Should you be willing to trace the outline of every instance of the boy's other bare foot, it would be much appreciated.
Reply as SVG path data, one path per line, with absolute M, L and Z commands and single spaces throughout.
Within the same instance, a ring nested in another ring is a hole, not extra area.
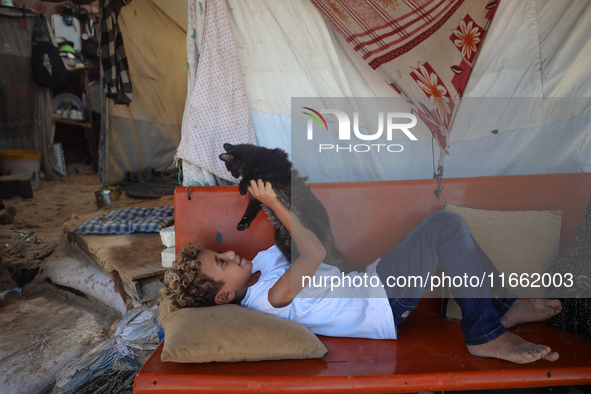
M 530 342 L 510 332 L 506 332 L 493 340 L 484 344 L 478 345 L 468 345 L 467 348 L 471 354 L 480 357 L 491 357 L 521 364 L 533 362 L 542 359 L 550 361 L 556 361 L 559 357 L 559 353 L 551 351 L 551 348 L 545 345 L 538 345 Z
M 561 312 L 562 310 L 562 305 L 560 301 L 556 299 L 537 299 L 517 299 L 508 311 L 502 316 L 501 321 L 502 325 L 507 328 L 523 323 L 541 321 L 545 320 Z

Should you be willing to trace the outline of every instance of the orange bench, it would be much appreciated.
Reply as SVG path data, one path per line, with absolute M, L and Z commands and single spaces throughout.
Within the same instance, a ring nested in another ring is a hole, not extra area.
M 512 388 L 591 384 L 591 346 L 545 323 L 526 324 L 511 329 L 529 341 L 547 344 L 563 356 L 556 362 L 541 361 L 523 365 L 471 356 L 466 349 L 458 321 L 443 320 L 440 316 L 440 299 L 424 299 L 410 320 L 398 328 L 399 340 L 380 340 L 320 337 L 328 350 L 327 355 L 319 359 L 226 363 L 184 364 L 160 361 L 162 344 L 139 371 L 135 380 L 134 393 L 163 392 L 167 393 L 256 391 L 267 392 L 303 391 L 324 393 L 339 392 L 404 392 Z M 444 199 L 437 200 L 433 193 L 435 185 L 433 180 L 400 181 L 311 184 L 313 191 L 327 207 L 338 246 L 354 261 L 367 264 L 386 253 L 406 234 L 431 213 L 445 205 Z M 561 237 L 561 250 L 565 247 L 575 234 L 591 194 L 591 173 L 530 175 L 446 179 L 443 195 L 448 203 L 460 206 L 492 210 L 563 210 Z M 223 250 L 231 249 L 248 258 L 271 245 L 273 230 L 262 213 L 245 232 L 237 232 L 235 227 L 247 204 L 246 196 L 239 196 L 236 186 L 190 188 L 188 200 L 186 188 L 177 188 L 175 195 L 175 224 L 177 248 L 190 242 L 198 242 L 209 248 Z

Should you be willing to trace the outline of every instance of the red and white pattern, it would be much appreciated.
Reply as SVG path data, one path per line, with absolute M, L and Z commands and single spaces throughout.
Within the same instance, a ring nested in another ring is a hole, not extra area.
M 311 0 L 335 28 L 374 69 L 402 50 L 409 50 L 423 39 L 420 34 L 429 28 L 439 25 L 448 18 L 462 1 L 438 0 L 413 1 L 369 0 Z M 383 53 L 395 49 L 394 53 Z
M 498 4 L 497 0 L 310 0 L 361 57 L 410 103 L 414 110 L 429 128 L 441 147 L 442 154 L 446 153 L 453 116 L 468 80 L 479 48 Z
M 461 21 L 457 29 L 452 30 L 453 34 L 450 38 L 461 52 L 463 58 L 467 59 L 468 61 L 473 62 L 477 51 L 480 46 L 484 34 L 484 30 L 474 22 L 467 14 Z
M 190 162 L 224 179 L 235 181 L 218 156 L 224 152 L 223 144 L 227 142 L 232 144 L 247 143 L 256 144 L 256 138 L 248 106 L 241 69 L 232 31 L 226 0 L 208 0 L 204 36 L 195 79 L 184 113 L 181 138 L 176 157 Z
M 449 125 L 450 118 L 453 105 L 450 94 L 438 76 L 429 63 L 421 64 L 419 61 L 418 67 L 411 72 L 412 77 L 427 96 L 431 103 L 431 107 L 435 109 L 436 113 L 436 120 L 438 124 Z

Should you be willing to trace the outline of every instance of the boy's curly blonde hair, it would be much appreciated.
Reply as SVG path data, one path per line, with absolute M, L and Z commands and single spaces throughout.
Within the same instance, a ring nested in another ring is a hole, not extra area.
M 164 275 L 164 286 L 161 292 L 165 303 L 169 305 L 169 310 L 171 311 L 186 307 L 202 307 L 215 305 L 214 297 L 224 284 L 222 281 L 216 281 L 201 271 L 201 262 L 198 258 L 201 251 L 200 245 L 191 243 L 182 248 L 180 253 L 176 257 L 171 268 L 168 269 Z

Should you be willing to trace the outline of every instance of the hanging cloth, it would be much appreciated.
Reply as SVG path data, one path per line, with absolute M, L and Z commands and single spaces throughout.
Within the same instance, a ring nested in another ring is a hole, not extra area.
M 192 90 L 195 85 L 195 81 L 200 54 L 202 50 L 204 31 L 206 10 L 207 4 L 206 0 L 188 0 L 188 20 L 186 40 L 187 57 L 186 70 L 188 74 L 187 89 L 184 117 L 187 113 L 188 106 L 191 96 Z M 182 176 L 182 183 L 179 176 L 179 185 L 186 186 L 211 186 L 227 181 L 216 176 L 197 165 L 187 160 L 179 160 L 175 155 L 175 161 Z
M 54 88 L 64 85 L 68 80 L 68 73 L 57 47 L 54 45 L 47 21 L 43 13 L 38 13 L 35 18 L 35 24 L 32 43 L 32 60 L 33 74 L 37 83 L 43 86 Z
M 193 84 L 189 89 L 191 93 L 185 109 L 182 127 L 181 141 L 178 148 L 176 158 L 188 161 L 204 169 L 221 178 L 231 181 L 236 181 L 226 169 L 224 163 L 217 157 L 224 152 L 223 143 L 237 144 L 244 143 L 256 144 L 256 138 L 248 106 L 241 69 L 235 44 L 226 0 L 208 0 L 205 19 L 205 29 Z
M 129 74 L 129 68 L 123 42 L 123 38 L 118 24 L 116 11 L 111 0 L 103 0 L 100 42 L 100 53 L 101 63 L 103 70 L 103 79 L 106 97 L 112 98 L 115 104 L 123 104 L 130 105 L 132 98 L 132 86 Z
M 443 159 L 447 151 L 452 121 L 486 31 L 493 17 L 498 4 L 498 0 L 436 0 L 432 1 L 418 0 L 311 0 L 332 26 L 363 59 L 375 70 L 403 97 L 409 102 L 415 113 L 425 122 L 441 149 L 439 165 L 443 165 Z

